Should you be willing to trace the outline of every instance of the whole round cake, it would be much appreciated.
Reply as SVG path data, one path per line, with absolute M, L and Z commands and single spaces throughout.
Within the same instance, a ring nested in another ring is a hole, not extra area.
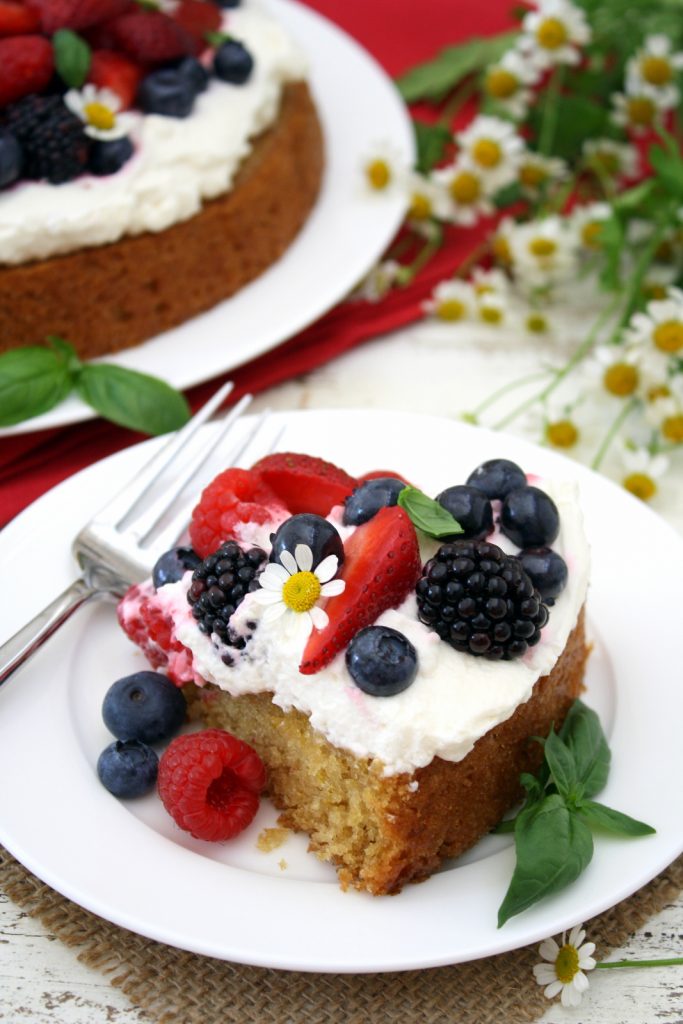
M 306 79 L 306 62 L 298 47 L 255 0 L 240 5 L 209 0 L 163 0 L 156 4 L 131 0 L 27 0 L 2 6 L 13 11 L 7 27 L 0 11 L 0 350 L 42 343 L 51 334 L 69 339 L 81 357 L 92 357 L 134 345 L 213 307 L 260 274 L 283 254 L 305 221 L 315 201 L 323 170 L 322 132 Z

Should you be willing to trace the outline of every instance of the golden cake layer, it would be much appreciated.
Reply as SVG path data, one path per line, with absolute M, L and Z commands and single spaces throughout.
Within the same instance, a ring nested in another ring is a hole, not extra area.
M 284 86 L 280 114 L 274 125 L 257 138 L 229 193 L 206 202 L 198 214 L 159 233 L 147 233 L 108 244 L 21 265 L 0 267 L 0 351 L 43 343 L 49 334 L 69 339 L 82 359 L 99 356 L 133 346 L 215 306 L 258 276 L 283 254 L 306 220 L 318 194 L 323 168 L 323 139 L 316 111 L 306 83 L 298 82 Z

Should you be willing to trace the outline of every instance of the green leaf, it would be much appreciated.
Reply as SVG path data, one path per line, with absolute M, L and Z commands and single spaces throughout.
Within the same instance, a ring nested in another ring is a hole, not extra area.
M 55 335 L 49 335 L 46 340 L 49 347 L 53 349 L 61 358 L 66 364 L 72 374 L 76 373 L 82 365 L 75 349 L 71 343 L 60 337 Z
M 647 824 L 600 803 L 587 800 L 580 803 L 578 811 L 590 826 L 602 828 L 620 835 L 629 836 L 639 836 L 653 834 L 657 831 Z
M 571 162 L 575 160 L 580 152 L 584 141 L 589 138 L 609 134 L 609 108 L 605 105 L 600 105 L 587 97 L 561 94 L 554 99 L 557 106 L 556 121 L 559 129 L 554 132 L 548 155 L 561 157 Z M 538 104 L 531 110 L 529 119 L 535 139 L 540 137 L 543 112 L 543 104 Z
M 7 426 L 15 424 L 49 411 L 68 395 L 72 386 L 72 380 L 67 364 L 58 352 L 38 346 L 15 349 L 0 356 L 0 426 Z
M 411 69 L 397 80 L 397 85 L 404 100 L 409 103 L 421 100 L 432 100 L 438 102 L 466 77 L 497 61 L 512 46 L 518 32 L 508 32 L 493 37 L 485 38 L 473 38 L 462 44 L 448 47 L 443 50 L 433 59 Z
M 624 229 L 618 217 L 612 216 L 600 223 L 597 237 L 597 241 L 605 257 L 605 263 L 600 275 L 602 286 L 609 290 L 616 290 L 621 282 L 620 275 L 621 261 L 625 238 Z
M 189 419 L 189 410 L 185 397 L 160 379 L 114 365 L 104 364 L 84 364 L 77 379 L 77 389 L 83 400 L 107 419 L 122 426 L 145 433 L 159 435 L 179 428 Z
M 55 67 L 59 75 L 69 88 L 80 88 L 86 80 L 90 67 L 92 54 L 89 46 L 84 39 L 69 29 L 59 29 L 52 37 Z
M 571 751 L 554 730 L 549 733 L 544 746 L 545 758 L 548 764 L 552 779 L 560 794 L 565 800 L 573 798 L 576 792 L 578 781 L 575 759 Z
M 648 152 L 650 162 L 656 173 L 657 179 L 665 190 L 677 198 L 683 198 L 683 160 L 677 152 L 673 153 L 661 146 L 653 145 Z
M 517 862 L 510 885 L 498 913 L 498 927 L 543 898 L 563 888 L 575 880 L 591 860 L 593 852 L 593 842 L 589 827 L 568 808 L 559 794 L 550 794 L 538 803 L 523 809 L 516 819 L 515 840 Z
M 407 512 L 412 522 L 416 527 L 429 536 L 436 538 L 443 538 L 463 533 L 463 529 L 454 517 L 441 505 L 416 488 L 407 485 L 398 495 L 398 505 Z
M 608 777 L 611 755 L 597 714 L 579 700 L 575 700 L 559 733 L 573 755 L 576 767 L 578 781 L 586 798 L 592 797 L 604 787 Z
M 415 133 L 417 152 L 417 170 L 424 174 L 428 173 L 443 157 L 447 146 L 452 139 L 452 134 L 445 126 L 437 124 L 429 125 L 413 119 L 413 125 Z

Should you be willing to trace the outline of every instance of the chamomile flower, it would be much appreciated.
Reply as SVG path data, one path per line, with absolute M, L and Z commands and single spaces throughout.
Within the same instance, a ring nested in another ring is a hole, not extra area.
M 445 186 L 430 176 L 426 176 L 414 171 L 409 174 L 407 181 L 407 189 L 409 197 L 409 207 L 407 216 L 413 225 L 418 225 L 433 219 L 442 220 L 447 217 L 449 209 L 449 199 Z
M 638 151 L 633 145 L 626 143 L 621 143 L 607 138 L 587 139 L 583 144 L 583 154 L 586 165 L 595 171 L 598 176 L 615 179 L 633 179 L 639 176 L 641 169 Z
M 578 240 L 582 248 L 595 251 L 601 248 L 600 235 L 601 225 L 612 217 L 612 207 L 607 203 L 596 202 L 577 207 L 572 211 L 571 224 L 577 235 Z
M 642 386 L 640 366 L 642 351 L 639 346 L 625 346 L 605 345 L 597 348 L 590 359 L 586 361 L 585 368 L 586 374 L 598 381 L 601 389 L 611 396 L 618 399 L 628 399 L 638 394 Z
M 106 88 L 98 88 L 89 82 L 81 90 L 71 89 L 64 95 L 64 104 L 85 124 L 84 133 L 95 140 L 109 141 L 121 138 L 129 134 L 134 118 L 131 114 L 120 113 L 121 103 L 119 96 L 114 92 Z
M 517 180 L 523 193 L 533 198 L 537 197 L 543 188 L 553 181 L 559 181 L 568 176 L 568 166 L 562 159 L 547 157 L 530 150 L 525 150 L 517 167 Z
M 484 80 L 484 92 L 514 119 L 522 119 L 527 115 L 532 98 L 532 88 L 540 79 L 540 72 L 532 63 L 524 59 L 518 51 L 512 49 L 505 53 L 497 64 L 488 67 Z
M 485 291 L 477 296 L 477 310 L 480 321 L 492 327 L 501 327 L 508 321 L 510 314 L 509 302 L 506 295 L 495 291 Z
M 580 59 L 580 48 L 591 40 L 591 30 L 583 11 L 567 0 L 541 0 L 536 11 L 528 12 L 522 23 L 523 34 L 518 43 L 519 52 L 529 57 L 538 68 L 547 68 L 561 64 L 577 64 Z
M 380 193 L 391 191 L 402 183 L 405 175 L 404 163 L 398 151 L 389 144 L 380 144 L 363 159 L 362 170 L 366 186 L 371 192 Z
M 522 287 L 535 288 L 546 288 L 572 277 L 577 265 L 577 248 L 575 236 L 567 219 L 553 214 L 543 219 L 517 225 L 510 235 L 510 244 L 516 279 Z
M 510 217 L 504 217 L 498 224 L 491 236 L 490 242 L 492 254 L 499 265 L 509 269 L 513 265 L 513 258 L 511 241 L 517 227 L 516 222 Z
M 286 550 L 282 551 L 278 562 L 269 562 L 259 579 L 261 589 L 254 592 L 254 600 L 265 607 L 263 622 L 271 622 L 285 615 L 293 617 L 298 628 L 307 635 L 313 627 L 323 629 L 328 623 L 328 616 L 318 605 L 319 599 L 335 596 L 342 593 L 345 588 L 344 580 L 333 579 L 338 569 L 338 559 L 336 555 L 328 555 L 313 569 L 313 554 L 309 545 L 297 544 L 293 554 Z
M 671 40 L 665 35 L 657 34 L 646 37 L 642 47 L 626 64 L 626 74 L 627 82 L 637 90 L 643 83 L 658 90 L 669 88 L 673 85 L 677 74 L 683 67 L 683 52 L 673 53 Z
M 662 300 L 666 298 L 670 287 L 672 286 L 678 275 L 678 271 L 677 267 L 671 264 L 664 264 L 654 263 L 650 265 L 645 274 L 642 287 L 644 295 L 650 300 Z
M 645 417 L 648 423 L 656 428 L 661 434 L 664 441 L 672 445 L 683 444 L 683 396 L 681 387 L 674 389 L 671 385 L 663 384 L 658 394 L 653 388 L 650 393 L 654 396 L 647 404 L 645 408 Z
M 539 954 L 545 962 L 534 965 L 533 972 L 538 985 L 545 986 L 544 993 L 547 998 L 552 999 L 561 993 L 561 1002 L 564 1007 L 579 1006 L 583 994 L 588 988 L 589 983 L 585 971 L 592 970 L 597 964 L 592 955 L 596 949 L 593 942 L 584 943 L 586 932 L 581 926 L 574 926 L 568 937 L 563 933 L 560 946 L 552 937 L 544 940 L 539 947 Z
M 476 117 L 465 130 L 456 134 L 455 139 L 462 153 L 486 180 L 487 188 L 492 191 L 501 188 L 515 180 L 518 163 L 525 145 L 511 122 L 496 117 L 481 115 Z
M 536 337 L 548 337 L 552 335 L 554 328 L 554 324 L 551 318 L 546 311 L 538 308 L 529 308 L 521 314 L 521 321 L 525 331 L 530 335 Z
M 640 500 L 649 501 L 655 496 L 658 490 L 658 481 L 666 472 L 669 467 L 669 461 L 667 457 L 661 454 L 653 454 L 643 447 L 634 447 L 628 444 L 623 446 L 621 456 L 625 471 L 621 479 L 622 486 Z
M 539 438 L 541 442 L 557 449 L 568 450 L 576 446 L 581 438 L 581 427 L 575 413 L 575 408 L 570 404 L 557 401 L 548 401 L 542 409 L 530 409 L 527 415 L 525 424 L 534 437 Z
M 510 284 L 507 275 L 497 268 L 487 269 L 480 267 L 475 267 L 471 275 L 471 281 L 472 287 L 476 295 L 480 297 L 488 293 L 494 293 L 505 295 L 509 292 Z
M 472 315 L 475 307 L 475 296 L 472 287 L 463 280 L 452 279 L 441 282 L 435 287 L 429 300 L 424 303 L 423 308 L 426 313 L 440 320 L 453 323 L 466 319 Z
M 611 99 L 614 108 L 611 115 L 612 122 L 631 131 L 636 135 L 642 134 L 651 130 L 661 119 L 662 112 L 672 108 L 676 103 L 676 97 L 671 102 L 671 96 L 644 84 L 637 91 L 612 94 Z
M 650 345 L 667 359 L 673 356 L 683 356 L 683 293 L 680 289 L 673 287 L 668 289 L 666 298 L 653 300 L 648 303 L 644 312 L 634 314 L 629 323 L 626 334 L 627 338 L 631 344 L 641 344 Z
M 445 188 L 448 199 L 448 210 L 445 219 L 462 226 L 473 226 L 482 215 L 487 215 L 493 213 L 493 207 L 490 201 L 490 194 L 486 181 L 479 168 L 462 156 L 449 166 L 434 171 L 432 177 L 437 184 Z

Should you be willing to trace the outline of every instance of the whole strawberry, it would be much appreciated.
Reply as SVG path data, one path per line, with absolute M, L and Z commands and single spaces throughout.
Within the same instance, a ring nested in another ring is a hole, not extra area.
M 47 86 L 51 79 L 54 66 L 52 45 L 47 39 L 37 35 L 22 35 L 0 40 L 0 107 L 4 106 L 32 93 L 39 93 Z
M 131 6 L 130 0 L 27 0 L 27 5 L 40 15 L 42 31 L 50 36 L 59 29 L 67 28 L 74 30 L 85 29 L 122 14 Z
M 114 19 L 108 28 L 118 48 L 136 61 L 147 65 L 157 65 L 195 52 L 196 44 L 192 37 L 183 27 L 161 12 L 138 9 Z

